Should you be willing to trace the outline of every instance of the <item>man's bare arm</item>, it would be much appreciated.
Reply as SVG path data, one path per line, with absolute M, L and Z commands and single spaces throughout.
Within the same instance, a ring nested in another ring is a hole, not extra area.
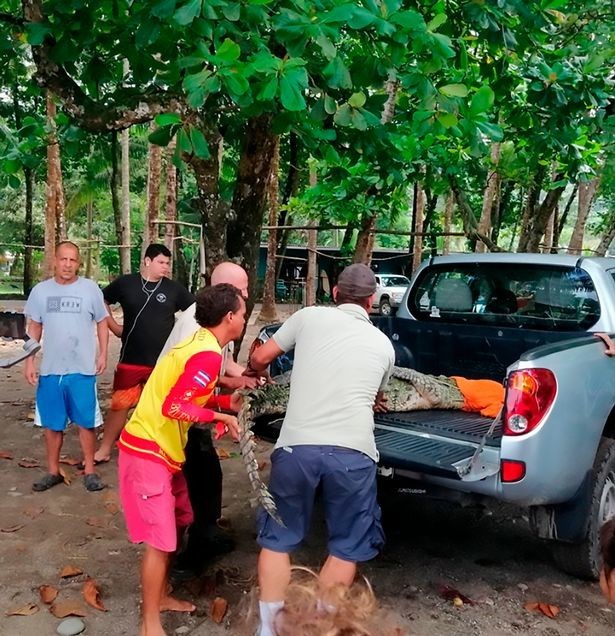
M 121 338 L 123 331 L 123 326 L 118 323 L 113 316 L 111 308 L 108 303 L 104 302 L 108 312 L 108 316 L 106 320 L 106 325 L 107 323 L 108 328 L 113 334 L 119 338 Z
M 26 358 L 24 366 L 24 376 L 28 383 L 34 386 L 37 382 L 37 370 L 35 360 L 35 356 L 31 356 Z M 32 320 L 28 320 L 26 331 L 29 336 L 40 343 L 43 331 L 43 324 Z

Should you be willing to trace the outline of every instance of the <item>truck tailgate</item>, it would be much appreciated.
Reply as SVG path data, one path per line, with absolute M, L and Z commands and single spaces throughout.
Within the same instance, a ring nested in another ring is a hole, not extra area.
M 472 413 L 443 410 L 430 410 L 405 413 L 397 413 L 375 414 L 375 430 L 376 442 L 380 455 L 380 464 L 384 466 L 405 469 L 435 475 L 460 479 L 455 464 L 471 458 L 494 420 Z M 501 442 L 501 424 L 498 424 L 492 435 L 485 440 L 485 446 L 494 450 L 499 449 Z

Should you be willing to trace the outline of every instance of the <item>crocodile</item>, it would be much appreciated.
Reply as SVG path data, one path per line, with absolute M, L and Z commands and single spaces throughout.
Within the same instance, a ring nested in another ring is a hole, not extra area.
M 274 383 L 268 384 L 252 389 L 247 389 L 239 391 L 243 398 L 238 417 L 241 433 L 239 444 L 241 453 L 251 486 L 257 501 L 277 522 L 283 525 L 272 496 L 260 475 L 259 465 L 254 453 L 256 446 L 252 429 L 256 418 L 266 415 L 281 415 L 285 413 L 289 396 L 291 371 L 274 378 Z M 464 398 L 455 381 L 447 376 L 438 376 L 423 374 L 411 368 L 394 367 L 386 392 L 388 411 L 400 412 L 433 409 L 461 409 L 464 403 Z

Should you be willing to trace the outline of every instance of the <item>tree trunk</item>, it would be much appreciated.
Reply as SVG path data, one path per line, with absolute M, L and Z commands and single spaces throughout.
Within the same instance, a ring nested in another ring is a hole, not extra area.
M 592 204 L 599 182 L 599 178 L 595 178 L 590 181 L 580 183 L 578 189 L 578 214 L 568 248 L 569 253 L 575 255 L 580 255 L 582 251 L 585 228 Z
M 542 251 L 545 253 L 551 253 L 553 248 L 554 226 L 557 221 L 557 204 L 547 223 L 544 238 L 544 247 Z
M 615 237 L 615 214 L 611 213 L 609 218 L 609 222 L 602 236 L 599 244 L 595 252 L 595 256 L 605 256 L 607 253 Z
M 277 241 L 277 230 L 271 227 L 268 232 L 267 260 L 261 309 L 258 319 L 267 323 L 278 322 L 275 299 L 276 279 L 277 270 L 276 265 Z M 269 208 L 269 226 L 277 225 L 279 210 L 279 174 L 280 140 L 278 135 L 273 150 L 274 155 L 272 163 L 268 194 Z
M 165 225 L 164 242 L 165 246 L 173 253 L 173 245 L 176 232 L 176 224 L 173 222 L 177 220 L 177 169 L 173 161 L 176 145 L 176 137 L 174 137 L 169 144 L 166 150 L 166 200 L 165 219 L 172 222 Z
M 298 167 L 299 155 L 299 144 L 297 134 L 292 131 L 289 135 L 289 152 L 288 169 L 282 202 L 284 206 L 288 203 L 291 197 L 295 196 L 299 188 L 299 182 L 300 172 Z M 279 235 L 279 239 L 277 249 L 278 257 L 276 278 L 280 278 L 283 261 L 290 234 L 290 229 L 284 229 Z M 285 206 L 279 215 L 278 221 L 278 225 L 292 225 L 292 217 L 288 214 Z
M 560 217 L 556 226 L 555 225 L 554 238 L 553 243 L 555 248 L 559 247 L 559 243 L 561 234 L 566 224 L 567 218 L 573 202 L 577 194 L 578 190 L 578 183 L 575 183 L 571 194 L 567 202 L 563 212 Z
M 24 252 L 23 289 L 24 294 L 28 296 L 33 286 L 33 264 L 32 260 L 33 252 L 33 203 L 34 181 L 34 171 L 30 168 L 24 166 L 25 190 L 25 222 L 24 241 L 25 245 Z
M 519 241 L 518 252 L 539 252 L 540 244 L 542 238 L 545 233 L 547 223 L 561 196 L 565 186 L 560 186 L 556 188 L 548 191 L 542 202 L 538 208 L 527 220 L 526 226 L 522 229 L 522 233 Z
M 307 248 L 308 252 L 307 257 L 307 267 L 305 287 L 305 306 L 311 306 L 315 304 L 316 300 L 317 255 L 316 257 L 317 241 L 317 230 L 308 230 L 308 235 Z M 311 188 L 317 184 L 317 176 L 314 164 L 310 163 L 309 184 Z M 307 225 L 317 225 L 317 221 L 311 220 Z
M 92 278 L 92 274 L 93 254 L 94 246 L 92 238 L 93 228 L 93 202 L 92 198 L 89 198 L 86 204 L 86 224 L 87 246 L 86 261 L 85 276 L 88 278 Z
M 446 198 L 444 216 L 444 227 L 443 229 L 445 234 L 443 240 L 443 254 L 449 254 L 450 248 L 451 236 L 447 234 L 451 232 L 452 222 L 455 200 L 454 194 L 451 190 Z
M 110 182 L 111 198 L 116 234 L 116 238 L 118 245 L 122 244 L 123 235 L 122 220 L 122 212 L 119 193 L 121 176 L 119 162 L 119 154 L 118 133 L 114 130 L 111 134 L 111 177 Z
M 247 305 L 250 313 L 254 303 L 253 299 L 256 286 L 256 279 L 262 221 L 267 198 L 268 186 L 273 163 L 274 149 L 277 137 L 271 129 L 271 115 L 262 115 L 246 121 L 243 147 L 239 163 L 232 204 L 232 208 L 237 218 L 229 225 L 227 239 L 227 249 L 229 257 L 241 264 L 248 273 L 250 284 L 250 300 Z
M 416 234 L 414 240 L 414 248 L 411 260 L 413 273 L 417 270 L 421 263 L 423 243 L 423 235 L 422 237 L 425 205 L 425 197 L 423 189 L 420 183 L 415 183 L 414 195 L 416 199 L 416 204 L 413 203 L 415 211 L 414 225 L 413 230 Z
M 501 228 L 502 218 L 509 205 L 515 185 L 514 181 L 508 179 L 505 183 L 500 183 L 500 195 L 498 199 L 492 219 L 492 224 L 491 239 L 497 244 L 499 240 L 499 236 Z
M 120 270 L 122 274 L 127 274 L 131 272 L 131 230 L 130 207 L 130 176 L 129 172 L 130 152 L 130 146 L 129 129 L 126 129 L 121 132 L 121 189 L 122 193 L 121 214 L 121 236 L 119 252 L 120 258 Z
M 489 237 L 492 227 L 492 216 L 494 207 L 494 203 L 498 195 L 500 184 L 500 176 L 498 172 L 498 167 L 500 156 L 501 143 L 493 143 L 491 150 L 491 165 L 487 175 L 483 196 L 483 201 L 481 215 L 478 225 L 478 232 Z M 481 253 L 486 251 L 486 246 L 482 241 L 478 241 L 474 251 Z
M 425 205 L 423 225 L 423 245 L 426 245 L 435 256 L 437 249 L 437 240 L 433 233 L 428 233 L 433 226 L 433 222 L 438 201 L 438 196 L 436 193 L 432 194 L 431 191 L 426 189 L 424 192 L 425 196 Z
M 145 251 L 150 243 L 158 242 L 158 226 L 155 222 L 158 218 L 161 175 L 162 148 L 154 144 L 149 144 L 148 163 L 147 200 L 146 217 L 144 221 L 143 234 L 143 240 L 141 248 L 141 260 L 143 260 Z M 150 133 L 156 129 L 156 125 L 152 122 L 150 126 Z
M 362 263 L 369 266 L 371 262 L 374 242 L 374 233 L 377 218 L 376 215 L 372 215 L 362 220 L 360 229 L 357 237 L 354 255 L 353 256 L 353 263 Z
M 54 269 L 53 262 L 55 246 L 58 242 L 66 239 L 66 228 L 64 208 L 64 199 L 59 145 L 56 132 L 55 117 L 57 112 L 53 94 L 48 89 L 46 98 L 47 110 L 47 121 L 49 129 L 47 151 L 47 174 L 45 220 L 45 262 L 44 271 L 45 279 L 53 276 Z

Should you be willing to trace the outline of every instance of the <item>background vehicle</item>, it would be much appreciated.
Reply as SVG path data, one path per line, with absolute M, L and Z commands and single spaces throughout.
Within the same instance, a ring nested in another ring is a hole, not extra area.
M 529 507 L 532 531 L 550 543 L 557 564 L 568 573 L 594 579 L 599 571 L 599 527 L 615 513 L 615 359 L 604 354 L 604 344 L 590 332 L 615 332 L 615 260 L 539 254 L 470 254 L 431 258 L 417 272 L 397 315 L 373 320 L 393 342 L 398 366 L 412 367 L 424 373 L 502 381 L 506 387 L 505 408 L 495 420 L 472 413 L 440 410 L 376 414 L 375 433 L 380 456 L 379 469 L 384 484 L 393 491 L 470 501 L 492 498 Z M 285 367 L 292 365 L 292 354 L 282 361 Z M 263 339 L 272 333 L 274 326 L 263 331 Z
M 377 309 L 380 315 L 387 316 L 392 314 L 394 310 L 399 306 L 410 284 L 409 279 L 405 276 L 390 274 L 376 274 L 377 288 L 376 294 L 372 308 Z

